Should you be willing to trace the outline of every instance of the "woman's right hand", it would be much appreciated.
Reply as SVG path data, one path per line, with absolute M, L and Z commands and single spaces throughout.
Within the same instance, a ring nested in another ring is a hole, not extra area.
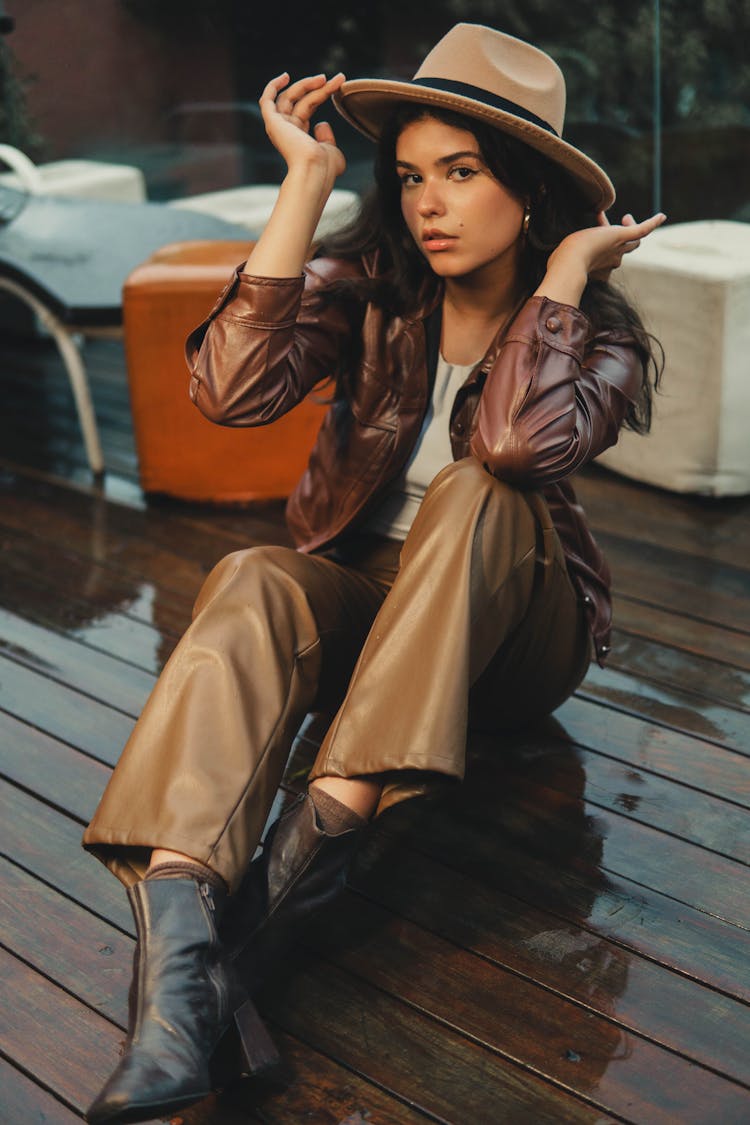
M 304 172 L 314 166 L 324 172 L 326 180 L 331 186 L 335 180 L 345 169 L 346 163 L 343 153 L 337 146 L 332 128 L 327 122 L 320 122 L 310 132 L 310 121 L 313 114 L 346 81 L 342 72 L 327 80 L 323 74 L 300 79 L 290 85 L 290 76 L 286 72 L 267 83 L 259 102 L 267 133 L 272 143 L 285 160 L 290 171 L 299 166 Z

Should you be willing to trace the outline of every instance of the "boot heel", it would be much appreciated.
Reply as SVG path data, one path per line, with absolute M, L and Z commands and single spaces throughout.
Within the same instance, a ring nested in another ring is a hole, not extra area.
M 255 1077 L 269 1077 L 281 1070 L 281 1058 L 252 1001 L 248 999 L 234 1014 L 234 1018 L 240 1041 L 243 1075 Z

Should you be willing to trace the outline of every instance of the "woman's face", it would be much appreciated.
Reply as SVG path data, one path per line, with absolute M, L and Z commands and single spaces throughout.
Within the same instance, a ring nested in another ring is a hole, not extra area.
M 524 204 L 494 177 L 483 161 L 477 140 L 470 131 L 454 127 L 432 117 L 424 117 L 406 125 L 399 135 L 396 147 L 396 170 L 401 182 L 401 206 L 404 219 L 415 242 L 437 275 L 447 278 L 459 278 L 482 271 L 494 274 L 498 265 L 516 271 L 520 251 Z

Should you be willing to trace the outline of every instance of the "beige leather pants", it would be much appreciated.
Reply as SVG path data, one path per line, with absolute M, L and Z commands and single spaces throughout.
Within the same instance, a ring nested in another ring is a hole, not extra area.
M 569 579 L 559 541 L 542 498 L 495 481 L 471 458 L 447 466 L 430 486 L 405 544 L 366 538 L 338 559 L 274 546 L 233 553 L 216 565 L 199 593 L 192 624 L 168 662 L 128 742 L 83 841 L 126 884 L 141 878 L 153 846 L 183 852 L 211 866 L 234 888 L 257 845 L 298 727 L 310 710 L 337 710 L 310 775 L 383 775 L 384 787 L 378 811 L 424 790 L 437 775 L 463 777 L 468 722 L 501 731 L 550 712 L 575 689 L 588 667 L 589 643 L 583 612 Z

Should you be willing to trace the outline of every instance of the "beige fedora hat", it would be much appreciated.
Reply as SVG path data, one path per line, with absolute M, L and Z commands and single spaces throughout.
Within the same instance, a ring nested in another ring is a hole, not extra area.
M 376 140 L 394 105 L 405 101 L 454 110 L 494 126 L 528 144 L 568 171 L 596 210 L 606 210 L 615 201 L 614 187 L 605 172 L 590 158 L 562 139 L 566 95 L 563 73 L 551 57 L 535 47 L 509 35 L 481 25 L 461 23 L 453 27 L 429 53 L 411 81 L 360 79 L 345 82 L 332 99 L 341 115 L 370 139 Z

